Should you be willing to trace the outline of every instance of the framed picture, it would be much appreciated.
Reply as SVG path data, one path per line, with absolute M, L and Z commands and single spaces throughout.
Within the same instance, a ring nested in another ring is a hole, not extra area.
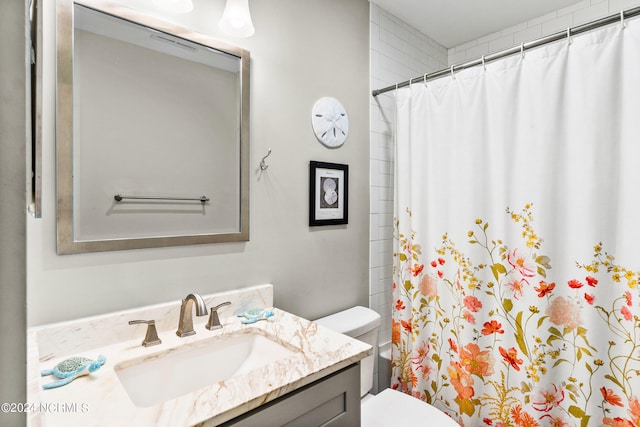
M 311 226 L 348 224 L 348 165 L 310 161 L 309 224 Z

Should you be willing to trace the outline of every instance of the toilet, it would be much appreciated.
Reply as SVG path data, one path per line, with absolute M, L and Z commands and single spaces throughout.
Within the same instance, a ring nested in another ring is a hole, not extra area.
M 430 425 L 436 427 L 459 427 L 458 423 L 442 412 L 425 402 L 396 390 L 388 388 L 374 396 L 369 394 L 373 386 L 374 370 L 374 364 L 377 354 L 377 341 L 380 318 L 379 314 L 369 308 L 358 306 L 315 320 L 318 324 L 366 343 L 373 347 L 373 354 L 361 360 L 361 427 L 384 427 L 404 425 L 423 425 L 427 419 Z

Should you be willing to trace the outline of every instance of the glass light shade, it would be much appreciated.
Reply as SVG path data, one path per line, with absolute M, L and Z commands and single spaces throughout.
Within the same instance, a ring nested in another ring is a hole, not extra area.
M 155 6 L 165 11 L 176 13 L 187 13 L 193 10 L 193 4 L 192 0 L 154 0 L 153 2 Z
M 237 37 L 248 37 L 254 34 L 255 30 L 251 18 L 248 4 L 248 0 L 227 0 L 223 15 L 219 23 L 219 28 L 224 32 L 229 35 Z

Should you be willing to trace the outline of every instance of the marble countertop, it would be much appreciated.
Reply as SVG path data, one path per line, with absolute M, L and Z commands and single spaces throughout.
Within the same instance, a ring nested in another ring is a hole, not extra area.
M 160 327 L 171 322 L 164 320 L 157 323 L 162 344 L 150 347 L 141 346 L 145 325 L 129 326 L 124 319 L 132 320 L 140 315 L 158 314 L 167 311 L 172 318 L 177 316 L 175 304 L 144 308 L 62 324 L 28 329 L 28 383 L 29 425 L 47 427 L 76 425 L 89 426 L 133 426 L 137 427 L 190 426 L 205 422 L 210 426 L 222 423 L 361 360 L 371 352 L 370 346 L 284 311 L 274 309 L 273 321 L 262 321 L 247 325 L 241 323 L 236 313 L 244 311 L 252 303 L 243 293 L 235 294 L 213 294 L 205 299 L 210 306 L 226 299 L 236 303 L 236 309 L 219 312 L 223 328 L 212 332 L 204 328 L 205 319 L 194 317 L 195 335 L 181 338 L 175 334 L 175 324 L 171 329 Z M 132 401 L 118 378 L 114 367 L 122 362 L 143 357 L 149 357 L 181 346 L 193 344 L 219 335 L 253 332 L 274 338 L 281 344 L 293 350 L 293 355 L 244 374 L 238 375 L 154 406 L 138 407 Z M 60 361 L 72 355 L 96 359 L 100 353 L 108 360 L 101 369 L 59 388 L 43 390 L 42 385 L 56 379 L 51 376 L 40 377 L 39 370 L 51 368 Z M 259 301 L 266 309 L 272 299 L 270 284 L 256 287 Z M 117 321 L 101 342 L 95 324 Z M 131 328 L 135 329 L 135 339 L 131 336 Z

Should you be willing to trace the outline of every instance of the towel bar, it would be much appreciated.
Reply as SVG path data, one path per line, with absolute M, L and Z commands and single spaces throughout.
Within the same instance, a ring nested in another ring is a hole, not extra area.
M 130 196 L 126 195 L 116 194 L 113 198 L 118 202 L 119 202 L 125 199 L 132 199 L 155 200 L 165 200 L 188 201 L 199 201 L 203 203 L 211 201 L 207 196 L 191 197 L 181 197 L 159 196 Z

